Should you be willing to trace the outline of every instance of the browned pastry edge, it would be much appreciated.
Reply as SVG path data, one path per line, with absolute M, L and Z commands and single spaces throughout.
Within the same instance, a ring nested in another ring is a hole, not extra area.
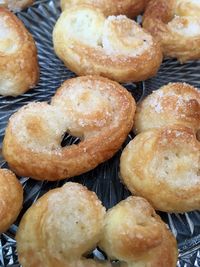
M 68 8 L 72 5 L 89 4 L 95 8 L 96 7 L 100 9 L 101 9 L 105 16 L 116 15 L 125 15 L 128 17 L 132 18 L 140 14 L 143 12 L 146 5 L 149 0 L 108 0 L 110 1 L 104 0 L 95 1 L 89 0 L 61 0 L 61 6 L 62 10 L 64 10 Z
M 79 184 L 69 182 L 62 187 L 50 191 L 41 197 L 25 214 L 22 219 L 16 236 L 19 259 L 24 267 L 53 267 L 57 266 L 62 267 L 112 267 L 110 260 L 99 262 L 95 260 L 85 258 L 89 250 L 94 249 L 98 244 L 106 252 L 109 259 L 113 259 L 113 252 L 117 259 L 121 261 L 119 266 L 124 266 L 131 267 L 138 263 L 141 266 L 168 267 L 175 267 L 177 256 L 177 247 L 175 239 L 164 223 L 145 199 L 132 196 L 121 202 L 112 208 L 105 215 L 105 210 L 95 194 Z
M 66 67 L 80 76 L 85 75 L 99 75 L 120 82 L 127 82 L 132 81 L 136 82 L 145 80 L 156 75 L 162 61 L 163 57 L 160 45 L 155 39 L 152 39 L 152 44 L 139 55 L 133 56 L 117 55 L 119 56 L 106 54 L 104 50 L 81 43 L 81 40 L 77 40 L 73 39 L 73 44 L 69 45 L 65 39 L 65 34 L 63 33 L 64 17 L 73 12 L 77 12 L 81 10 L 89 10 L 93 12 L 95 11 L 100 17 L 104 16 L 99 9 L 95 9 L 88 5 L 83 5 L 81 6 L 76 6 L 70 7 L 70 11 L 66 10 L 62 13 L 55 26 L 53 32 L 53 40 L 55 53 L 64 63 Z M 145 30 L 143 31 L 149 35 L 149 33 Z
M 167 1 L 163 0 L 150 0 L 146 7 L 145 12 L 143 18 L 143 27 L 149 31 L 160 43 L 165 56 L 174 57 L 178 59 L 182 63 L 183 63 L 189 60 L 195 60 L 200 58 L 200 38 L 195 36 L 194 37 L 188 36 L 182 36 L 174 32 L 174 33 L 169 30 L 166 24 L 171 21 L 175 14 L 175 0 L 171 0 Z
M 87 48 L 87 53 L 84 55 L 86 47 L 81 48 L 77 42 L 76 47 L 71 49 L 72 53 L 69 59 L 65 58 L 66 53 L 65 48 L 59 51 L 55 48 L 56 53 L 62 60 L 68 69 L 76 73 L 77 75 L 82 76 L 87 74 L 92 75 L 99 75 L 120 82 L 129 82 L 133 81 L 136 82 L 148 79 L 149 78 L 155 76 L 162 61 L 162 54 L 158 42 L 154 42 L 154 48 L 151 52 L 147 51 L 141 55 L 139 61 L 138 58 L 127 59 L 124 61 L 119 61 L 117 62 L 105 57 L 101 57 L 101 54 L 98 55 L 95 50 L 91 48 Z M 78 54 L 82 59 L 85 62 L 84 65 L 77 65 L 75 64 L 76 60 L 73 56 L 74 52 Z M 87 61 L 87 66 L 84 66 Z M 79 47 L 78 51 L 75 49 Z
M 109 84 L 113 86 L 112 93 L 118 95 L 121 102 L 121 110 L 119 110 L 120 119 L 117 126 L 109 127 L 95 135 L 81 142 L 77 145 L 73 145 L 65 147 L 58 151 L 57 149 L 48 152 L 44 151 L 36 152 L 33 150 L 29 149 L 28 150 L 24 144 L 19 142 L 12 129 L 15 119 L 20 110 L 12 116 L 8 124 L 3 142 L 3 155 L 12 170 L 14 170 L 18 175 L 31 177 L 37 179 L 57 180 L 67 178 L 81 174 L 94 168 L 102 162 L 106 161 L 114 155 L 120 147 L 126 138 L 133 125 L 134 114 L 136 108 L 134 99 L 128 91 L 117 83 L 101 77 L 95 76 L 85 76 L 67 80 L 63 84 L 56 94 L 59 94 L 60 90 L 74 82 L 78 85 L 79 81 L 83 82 L 89 80 L 94 82 L 98 80 L 104 84 L 106 89 L 106 84 Z
M 29 89 L 35 86 L 38 81 L 39 77 L 39 67 L 37 57 L 37 50 L 33 38 L 24 25 L 13 13 L 4 8 L 0 8 L 0 16 L 5 17 L 6 19 L 6 25 L 7 25 L 16 32 L 19 37 L 17 45 L 18 45 L 17 49 L 12 53 L 8 53 L 0 52 L 0 80 L 2 79 L 6 80 L 7 79 L 12 81 L 14 85 L 11 92 L 6 93 L 4 89 L 4 95 L 9 95 L 16 96 L 23 93 Z
M 200 209 L 200 197 L 199 190 L 200 180 L 198 179 L 199 175 L 200 157 L 200 143 L 196 138 L 194 131 L 186 127 L 178 125 L 171 126 L 155 129 L 148 130 L 137 135 L 126 147 L 122 153 L 120 161 L 120 169 L 122 181 L 132 193 L 146 198 L 156 210 L 167 212 L 186 212 Z
M 86 254 L 95 247 L 100 238 L 105 212 L 105 208 L 104 208 L 94 192 L 90 191 L 83 185 L 76 183 L 68 182 L 60 188 L 57 188 L 49 191 L 36 201 L 27 211 L 24 215 L 21 221 L 16 235 L 17 247 L 20 262 L 22 263 L 23 267 L 53 267 L 57 266 L 62 267 L 105 267 L 108 265 L 98 265 L 96 261 L 86 259 L 84 256 Z
M 170 83 L 161 87 L 161 88 L 155 91 L 138 104 L 137 106 L 134 125 L 134 132 L 138 133 L 154 128 L 158 128 L 163 127 L 169 125 L 177 124 L 181 125 L 186 126 L 194 130 L 197 135 L 200 130 L 200 90 L 187 83 L 178 83 Z
M 0 233 L 2 233 L 7 230 L 10 226 L 16 219 L 19 214 L 22 207 L 23 199 L 23 189 L 20 183 L 17 179 L 14 173 L 9 170 L 5 169 L 0 169 Z
M 126 262 L 128 267 L 135 266 L 171 267 L 175 267 L 177 262 L 177 255 L 178 257 L 176 240 L 165 224 L 158 215 L 146 199 L 134 196 L 131 196 L 124 200 L 123 200 L 109 210 L 106 215 L 104 227 L 99 245 L 102 250 L 106 252 L 109 258 Z

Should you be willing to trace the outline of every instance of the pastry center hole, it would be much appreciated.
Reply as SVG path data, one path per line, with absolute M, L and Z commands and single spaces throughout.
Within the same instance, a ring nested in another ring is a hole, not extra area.
M 78 144 L 82 141 L 81 140 L 80 138 L 69 134 L 70 133 L 65 133 L 61 142 L 61 146 L 63 147 L 68 146 L 75 144 L 77 145 Z

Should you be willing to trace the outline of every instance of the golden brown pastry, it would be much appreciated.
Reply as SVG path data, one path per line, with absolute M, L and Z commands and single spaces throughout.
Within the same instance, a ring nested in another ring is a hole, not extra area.
M 164 126 L 170 125 L 177 124 L 183 125 L 192 128 L 196 134 L 200 129 L 200 91 L 192 86 L 188 84 L 184 83 L 170 83 L 166 85 L 155 91 L 150 95 L 145 98 L 137 107 L 136 112 L 134 127 L 136 134 L 153 128 L 158 128 Z
M 195 0 L 150 0 L 148 4 L 144 15 L 143 22 L 143 26 L 160 42 L 165 56 L 173 57 L 177 58 L 180 62 L 184 62 L 188 60 L 194 60 L 200 58 L 200 23 L 199 19 L 200 11 L 200 2 Z
M 27 7 L 33 3 L 35 1 L 33 0 L 1 0 L 0 3 L 0 7 L 5 7 L 13 11 L 17 11 L 16 12 L 21 10 Z
M 62 267 L 90 267 L 97 266 L 93 260 L 87 260 L 84 256 L 95 248 L 101 236 L 105 213 L 105 208 L 102 206 L 95 193 L 88 191 L 86 188 L 79 184 L 73 183 L 66 183 L 63 187 L 52 190 L 47 193 L 36 202 L 26 213 L 21 221 L 16 237 L 19 260 L 23 267 L 53 267 L 57 266 Z M 106 266 L 110 265 L 102 265 Z
M 0 233 L 2 233 L 7 230 L 10 226 L 16 219 L 17 218 L 22 207 L 23 199 L 23 189 L 20 183 L 17 179 L 14 173 L 13 174 L 10 170 L 4 169 L 0 169 Z
M 183 212 L 200 209 L 200 143 L 196 138 L 194 132 L 190 128 L 177 126 L 171 126 L 163 128 L 154 129 L 141 133 L 127 145 L 122 154 L 120 164 L 120 168 L 122 179 L 125 184 L 131 192 L 141 196 L 147 199 L 152 204 L 155 209 L 168 212 Z
M 101 77 L 95 76 L 85 76 L 67 80 L 58 90 L 52 100 L 50 105 L 45 102 L 41 103 L 32 103 L 23 107 L 10 118 L 3 143 L 3 154 L 9 165 L 16 173 L 22 176 L 30 176 L 36 179 L 58 180 L 81 174 L 94 168 L 102 162 L 112 157 L 125 140 L 133 125 L 135 109 L 135 101 L 129 92 L 117 83 Z M 65 132 L 71 133 L 72 135 L 80 137 L 81 141 L 78 145 L 74 145 L 61 147 L 61 142 Z
M 68 68 L 79 75 L 91 74 L 95 74 L 107 77 L 114 80 L 122 82 L 133 81 L 139 81 L 144 80 L 156 74 L 162 60 L 162 55 L 160 47 L 154 40 L 151 35 L 142 29 L 137 23 L 123 15 L 117 16 L 110 16 L 106 18 L 99 9 L 86 5 L 80 6 L 73 6 L 69 8 L 62 13 L 55 26 L 53 33 L 53 40 L 55 52 Z
M 128 17 L 132 18 L 143 12 L 144 9 L 146 5 L 149 0 L 99 0 L 95 0 L 97 1 L 91 0 L 61 0 L 61 6 L 62 10 L 68 9 L 70 6 L 75 5 L 88 4 L 94 7 L 94 8 L 98 8 L 101 9 L 105 16 L 116 15 L 120 15 L 122 14 L 127 16 Z
M 39 72 L 36 47 L 33 39 L 20 20 L 12 13 L 6 9 L 0 7 L 0 95 L 10 96 L 16 96 L 25 92 L 36 84 L 38 80 Z
M 53 267 L 57 266 L 62 267 L 110 267 L 113 265 L 108 261 L 99 261 L 90 259 L 86 259 L 87 254 L 93 250 L 101 240 L 100 245 L 108 254 L 108 256 L 118 253 L 117 257 L 129 265 L 125 265 L 122 261 L 118 266 L 127 266 L 131 267 L 136 266 L 131 261 L 141 259 L 142 267 L 150 266 L 159 267 L 174 267 L 177 257 L 177 250 L 175 240 L 159 217 L 148 203 L 147 201 L 141 198 L 131 197 L 119 204 L 108 212 L 105 219 L 105 210 L 98 199 L 94 192 L 88 191 L 86 188 L 79 184 L 69 182 L 62 187 L 50 191 L 38 200 L 26 213 L 22 219 L 16 237 L 19 260 L 23 267 Z
M 100 246 L 102 250 L 106 252 L 110 259 L 119 260 L 125 263 L 118 266 L 126 267 L 145 267 L 149 266 L 156 267 L 175 267 L 177 262 L 177 247 L 175 238 L 173 236 L 148 202 L 143 198 L 131 196 L 114 207 L 107 212 L 101 237 Z

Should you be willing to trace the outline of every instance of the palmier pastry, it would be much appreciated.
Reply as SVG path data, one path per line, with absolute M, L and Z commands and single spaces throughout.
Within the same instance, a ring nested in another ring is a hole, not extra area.
M 33 3 L 35 1 L 33 0 L 1 0 L 0 3 L 0 7 L 5 7 L 13 11 L 17 11 L 16 12 L 21 10 L 27 7 Z
M 23 93 L 34 86 L 37 83 L 38 79 L 39 72 L 36 47 L 33 39 L 20 20 L 12 13 L 6 9 L 0 7 L 0 94 L 7 96 L 7 95 L 16 96 Z
M 136 16 L 141 13 L 144 9 L 148 0 L 98 0 L 97 1 L 91 0 L 61 0 L 61 7 L 63 11 L 73 5 L 88 4 L 94 7 L 95 8 L 99 8 L 103 12 L 105 16 L 116 15 L 120 15 L 122 14 L 132 18 Z
M 192 128 L 196 134 L 200 129 L 200 91 L 192 86 L 188 84 L 182 83 L 170 83 L 162 87 L 158 90 L 154 91 L 151 95 L 147 96 L 137 107 L 135 119 L 135 124 L 134 126 L 136 134 L 150 129 L 174 124 L 178 124 L 186 126 Z
M 22 207 L 23 199 L 23 189 L 20 183 L 12 172 L 6 169 L 0 169 L 0 233 L 2 233 L 7 230 L 10 226 L 16 219 Z
M 121 266 L 133 267 L 136 266 L 169 267 L 175 267 L 177 262 L 177 247 L 175 238 L 173 236 L 148 202 L 143 198 L 131 196 L 114 207 L 107 212 L 99 246 L 102 250 L 106 252 L 109 257 L 114 260 L 119 260 L 128 264 L 124 265 L 118 265 Z
M 73 183 L 66 183 L 63 187 L 52 190 L 47 193 L 36 202 L 25 214 L 21 221 L 16 237 L 19 260 L 23 267 L 53 267 L 57 266 L 62 267 L 90 267 L 97 266 L 93 260 L 88 260 L 82 257 L 96 247 L 101 235 L 105 213 L 105 208 L 102 206 L 95 193 L 88 191 L 86 188 L 79 184 Z
M 146 32 L 135 22 L 122 15 L 118 16 L 111 16 L 106 18 L 100 10 L 90 6 L 84 5 L 82 6 L 73 6 L 62 13 L 55 26 L 53 33 L 53 40 L 55 51 L 59 58 L 64 61 L 65 65 L 74 72 L 79 75 L 92 74 L 96 74 L 107 77 L 120 82 L 135 81 L 139 81 L 144 80 L 156 74 L 162 60 L 162 55 L 160 47 L 154 40 L 151 35 Z
M 69 182 L 62 187 L 50 191 L 38 200 L 26 213 L 22 219 L 16 237 L 19 260 L 24 267 L 53 267 L 57 266 L 62 267 L 112 267 L 109 261 L 99 261 L 86 258 L 87 254 L 93 250 L 99 242 L 101 246 L 109 256 L 116 252 L 117 248 L 124 248 L 117 253 L 122 261 L 129 262 L 129 258 L 136 260 L 142 255 L 145 257 L 142 261 L 149 264 L 153 262 L 155 267 L 174 267 L 177 254 L 176 244 L 175 240 L 166 228 L 164 224 L 156 214 L 150 205 L 142 198 L 131 197 L 114 208 L 105 216 L 105 209 L 101 204 L 94 192 L 88 191 L 86 188 L 79 184 Z
M 66 81 L 56 93 L 52 100 L 50 105 L 45 102 L 41 103 L 32 103 L 23 107 L 12 116 L 7 127 L 3 144 L 3 154 L 9 165 L 16 173 L 22 176 L 30 176 L 37 179 L 57 180 L 66 178 L 81 174 L 94 168 L 102 162 L 112 157 L 125 140 L 133 124 L 135 109 L 135 101 L 129 92 L 117 83 L 101 77 L 95 76 L 85 76 Z M 66 131 L 74 136 L 80 137 L 81 141 L 78 145 L 74 145 L 62 147 L 61 142 Z
M 155 129 L 140 133 L 136 138 L 131 141 L 124 150 L 121 157 L 120 168 L 122 179 L 125 184 L 131 192 L 144 197 L 153 205 L 155 209 L 168 212 L 183 212 L 200 209 L 200 143 L 198 142 L 194 133 L 190 128 L 177 126 L 170 126 L 170 127 Z
M 184 62 L 188 60 L 194 60 L 200 58 L 200 23 L 199 19 L 200 13 L 200 2 L 195 0 L 151 0 L 148 4 L 144 15 L 143 22 L 143 26 L 160 42 L 165 56 L 173 57 L 177 58 L 180 62 Z

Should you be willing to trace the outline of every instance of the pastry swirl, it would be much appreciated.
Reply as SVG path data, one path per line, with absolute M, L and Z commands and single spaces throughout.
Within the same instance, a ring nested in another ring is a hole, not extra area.
M 100 238 L 102 228 L 105 214 L 105 210 L 98 199 L 95 193 L 89 191 L 81 185 L 73 183 L 66 183 L 63 187 L 51 190 L 38 200 L 25 214 L 20 223 L 19 229 L 16 236 L 17 244 L 17 248 L 19 255 L 19 260 L 24 267 L 53 267 L 57 266 L 62 267 L 90 267 L 90 260 L 84 260 L 83 254 L 84 255 L 92 250 L 97 244 Z M 91 267 L 95 266 L 91 261 Z
M 188 84 L 184 83 L 170 83 L 166 85 L 155 91 L 150 95 L 145 98 L 137 107 L 134 125 L 135 132 L 138 133 L 151 129 L 176 124 L 186 126 L 194 130 L 196 134 L 200 129 L 200 91 L 192 86 Z
M 135 22 L 122 15 L 118 16 L 110 16 L 106 18 L 100 10 L 87 5 L 73 6 L 63 12 L 57 22 L 53 32 L 53 38 L 54 48 L 57 55 L 69 69 L 79 75 L 91 74 L 95 74 L 107 77 L 114 80 L 122 82 L 133 81 L 141 81 L 155 75 L 162 61 L 162 55 L 160 47 L 154 40 L 151 35 L 145 31 Z
M 20 20 L 12 13 L 6 9 L 0 7 L 0 94 L 6 96 L 10 95 L 12 96 L 16 96 L 25 92 L 29 89 L 33 87 L 37 83 L 39 74 L 39 70 L 37 58 L 37 52 L 35 44 L 33 39 Z
M 88 4 L 95 8 L 99 8 L 103 12 L 105 16 L 116 15 L 120 15 L 122 14 L 127 16 L 128 17 L 132 18 L 143 12 L 144 9 L 148 1 L 149 0 L 109 0 L 111 1 L 103 0 L 99 0 L 95 1 L 91 0 L 61 0 L 61 7 L 63 11 L 73 5 L 77 5 Z
M 120 164 L 120 170 L 123 181 L 130 191 L 147 199 L 152 204 L 155 209 L 167 212 L 185 212 L 200 209 L 200 143 L 196 138 L 194 131 L 187 127 L 174 125 L 162 128 L 148 130 L 139 134 L 127 145 L 122 154 Z
M 18 175 L 25 176 L 30 176 L 36 179 L 58 180 L 78 175 L 94 168 L 99 164 L 112 157 L 125 140 L 133 124 L 135 109 L 135 101 L 129 92 L 117 83 L 101 77 L 93 76 L 85 76 L 67 80 L 56 93 L 49 105 L 45 102 L 41 103 L 31 103 L 18 110 L 10 119 L 8 124 L 3 142 L 3 154 L 9 165 Z M 77 145 L 62 147 L 61 143 L 63 136 L 67 132 L 80 138 L 81 142 Z
M 23 199 L 23 189 L 20 183 L 17 179 L 14 173 L 13 174 L 10 170 L 4 169 L 0 169 L 0 233 L 1 233 L 5 232 L 16 219 L 19 214 L 22 207 Z
M 177 260 L 177 249 L 176 240 L 156 213 L 150 204 L 144 198 L 131 196 L 116 205 L 107 212 L 101 238 L 99 245 L 102 250 L 106 252 L 110 259 L 119 260 L 127 264 L 120 263 L 120 267 L 148 266 L 159 267 L 175 267 Z
M 143 22 L 143 26 L 160 42 L 165 56 L 174 57 L 178 59 L 182 63 L 188 60 L 194 60 L 200 58 L 200 23 L 199 19 L 200 11 L 200 5 L 199 1 L 193 0 L 171 0 L 167 1 L 163 0 L 151 0 L 148 4 L 144 15 Z
M 86 255 L 98 245 L 106 252 L 109 258 L 116 258 L 120 260 L 119 267 L 125 266 L 129 267 L 136 266 L 176 267 L 177 255 L 177 247 L 175 239 L 147 201 L 138 197 L 130 197 L 110 210 L 105 215 L 105 209 L 95 194 L 79 184 L 69 182 L 62 187 L 50 191 L 40 198 L 25 214 L 20 223 L 18 231 L 16 236 L 19 259 L 23 267 L 53 267 L 57 266 L 62 267 L 109 267 L 113 266 L 109 260 L 105 261 L 99 261 L 91 259 L 87 259 Z

